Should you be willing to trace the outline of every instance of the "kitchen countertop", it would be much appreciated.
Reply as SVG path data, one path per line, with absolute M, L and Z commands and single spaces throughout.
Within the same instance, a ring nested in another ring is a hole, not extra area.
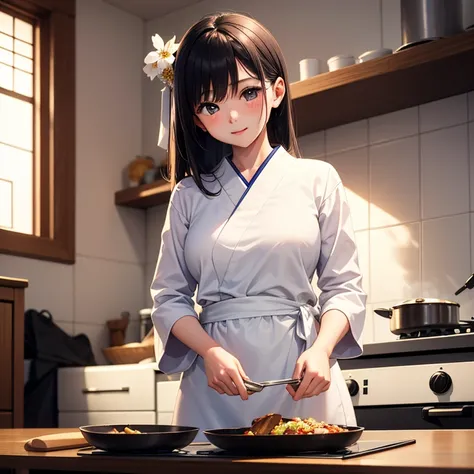
M 140 474 L 162 472 L 168 470 L 174 474 L 187 473 L 247 473 L 252 470 L 259 473 L 308 473 L 320 472 L 326 474 L 362 474 L 395 474 L 401 472 L 405 474 L 445 474 L 454 472 L 458 474 L 474 473 L 474 430 L 366 431 L 361 439 L 366 440 L 391 440 L 416 439 L 416 444 L 347 460 L 290 458 L 228 459 L 207 458 L 201 459 L 191 458 L 87 456 L 77 456 L 77 449 L 57 451 L 46 453 L 28 452 L 23 449 L 26 440 L 37 436 L 68 431 L 64 429 L 0 429 L 0 468 L 21 469 L 34 469 L 70 471 L 96 471 L 100 472 Z

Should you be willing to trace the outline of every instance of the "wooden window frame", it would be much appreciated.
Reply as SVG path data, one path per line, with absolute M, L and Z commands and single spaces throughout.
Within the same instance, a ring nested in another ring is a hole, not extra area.
M 40 25 L 39 62 L 35 60 L 35 74 L 40 74 L 40 89 L 35 91 L 35 103 L 39 98 L 41 107 L 35 107 L 40 126 L 34 131 L 35 155 L 39 152 L 40 160 L 35 162 L 34 187 L 35 204 L 34 213 L 40 216 L 39 222 L 34 222 L 35 235 L 31 235 L 0 229 L 0 253 L 71 264 L 75 263 L 75 0 L 0 0 L 3 6 L 21 15 L 29 15 L 37 19 Z

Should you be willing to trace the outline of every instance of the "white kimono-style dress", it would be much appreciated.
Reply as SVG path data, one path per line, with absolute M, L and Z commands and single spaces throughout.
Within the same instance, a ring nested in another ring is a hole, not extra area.
M 355 413 L 337 359 L 358 357 L 362 352 L 361 337 L 364 323 L 366 295 L 363 290 L 349 208 L 340 178 L 332 166 L 324 161 L 294 158 L 281 147 L 275 147 L 249 183 L 226 157 L 215 173 L 217 179 L 204 178 L 207 189 L 221 193 L 215 197 L 204 196 L 190 177 L 183 179 L 173 190 L 162 234 L 161 246 L 151 291 L 153 302 L 152 319 L 163 350 L 156 354 L 159 370 L 167 374 L 183 372 L 174 415 L 173 423 L 207 429 L 249 426 L 254 418 L 273 412 L 288 417 L 310 417 L 330 423 L 356 425 Z M 236 357 L 251 380 L 258 381 L 291 378 L 298 358 L 317 338 L 320 317 L 332 308 L 345 313 L 351 329 L 336 346 L 330 358 L 331 382 L 329 390 L 314 397 L 295 402 L 283 386 L 269 387 L 243 401 L 237 396 L 221 395 L 208 386 L 203 359 L 176 338 L 171 332 L 173 325 L 184 316 L 197 317 L 206 332 L 221 346 Z M 195 312 L 193 296 L 197 287 L 197 303 L 203 308 L 199 315 Z M 319 290 L 315 291 L 312 283 L 317 283 Z M 205 439 L 201 432 L 197 440 Z

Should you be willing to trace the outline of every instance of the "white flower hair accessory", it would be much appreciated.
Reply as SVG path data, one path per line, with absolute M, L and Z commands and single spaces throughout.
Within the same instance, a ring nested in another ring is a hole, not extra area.
M 158 140 L 158 146 L 166 150 L 168 149 L 170 121 L 170 91 L 173 87 L 174 75 L 174 71 L 173 64 L 175 60 L 174 54 L 178 49 L 180 43 L 175 43 L 176 36 L 165 43 L 160 35 L 156 34 L 151 38 L 156 50 L 148 53 L 144 60 L 145 64 L 143 70 L 152 81 L 157 76 L 166 86 L 162 89 L 160 125 Z
M 174 76 L 173 65 L 175 59 L 174 54 L 177 50 L 179 46 L 179 43 L 175 43 L 176 35 L 165 44 L 160 35 L 156 34 L 151 39 L 156 50 L 148 53 L 144 60 L 145 64 L 143 70 L 152 81 L 157 75 L 165 85 L 172 88 Z

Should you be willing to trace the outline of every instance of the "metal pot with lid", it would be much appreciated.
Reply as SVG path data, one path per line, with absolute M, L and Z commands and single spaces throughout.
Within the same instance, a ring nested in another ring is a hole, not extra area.
M 459 311 L 460 305 L 455 302 L 431 298 L 417 298 L 412 300 L 408 300 L 391 308 L 378 308 L 374 310 L 377 315 L 390 319 L 390 328 L 391 332 L 397 335 L 411 333 L 425 330 L 428 328 L 446 328 L 459 326 L 460 322 L 459 315 Z

